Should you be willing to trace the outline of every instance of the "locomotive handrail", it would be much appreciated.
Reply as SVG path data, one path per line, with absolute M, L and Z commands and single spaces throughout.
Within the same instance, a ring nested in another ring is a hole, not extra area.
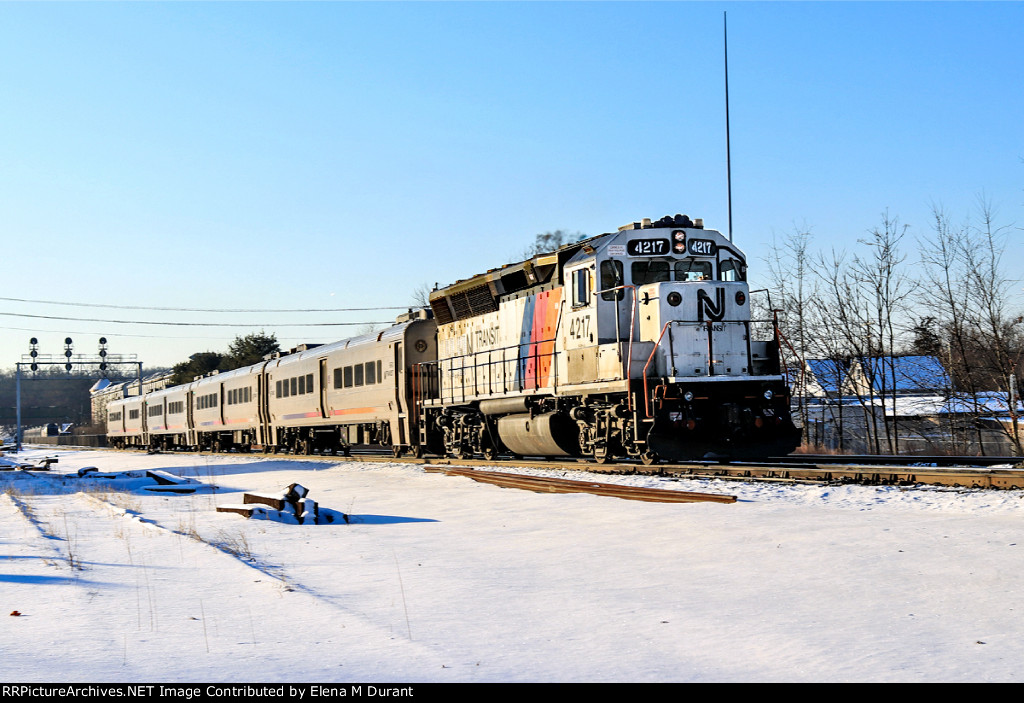
M 643 374 L 644 399 L 645 403 L 645 416 L 649 418 L 652 417 L 650 410 L 648 387 L 648 376 L 647 372 L 650 365 L 665 333 L 671 324 L 679 321 L 670 320 L 665 323 L 659 336 L 644 367 Z
M 625 379 L 628 385 L 631 380 L 632 348 L 634 337 L 636 314 L 636 285 L 624 284 L 622 285 L 594 292 L 594 296 L 603 294 L 603 293 L 629 289 L 631 298 L 630 321 L 630 330 L 629 339 L 627 347 L 627 358 L 625 368 Z M 621 332 L 619 324 L 619 299 L 616 295 L 615 304 L 616 340 L 621 344 Z M 627 394 L 627 407 L 631 413 L 633 410 L 633 397 L 631 392 Z
M 438 385 L 436 399 L 445 402 L 445 385 L 450 391 L 450 402 L 456 402 L 456 384 L 444 384 L 445 371 L 450 376 L 460 372 L 461 401 L 467 399 L 467 387 L 466 370 L 473 370 L 472 389 L 474 395 L 480 395 L 479 372 L 480 368 L 487 368 L 488 378 L 486 383 L 488 392 L 494 393 L 496 380 L 491 371 L 492 367 L 499 365 L 503 368 L 501 392 L 508 392 L 512 390 L 530 390 L 531 382 L 524 371 L 519 383 L 510 388 L 510 375 L 504 371 L 510 363 L 514 363 L 517 371 L 524 362 L 533 361 L 532 390 L 538 390 L 542 387 L 540 373 L 541 360 L 550 358 L 553 365 L 559 352 L 555 351 L 540 353 L 541 344 L 557 342 L 555 337 L 534 341 L 526 345 L 522 343 L 489 349 L 485 351 L 469 353 L 417 364 L 419 366 L 435 365 L 438 372 Z M 526 353 L 517 353 L 513 358 L 507 353 L 511 350 L 520 350 L 524 346 L 528 346 Z M 502 352 L 502 359 L 492 360 L 495 352 Z M 486 353 L 489 358 L 482 362 L 479 357 Z M 462 365 L 456 366 L 457 361 L 463 361 Z M 423 400 L 428 399 L 424 393 Z

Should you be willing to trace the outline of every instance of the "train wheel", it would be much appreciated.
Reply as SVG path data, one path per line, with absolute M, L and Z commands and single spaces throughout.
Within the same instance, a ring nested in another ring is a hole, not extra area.
M 656 453 L 652 451 L 647 451 L 640 455 L 641 460 L 644 465 L 652 465 L 657 463 L 660 461 L 660 457 Z
M 483 456 L 486 460 L 491 461 L 497 458 L 497 450 L 493 447 L 488 447 L 483 450 Z
M 392 448 L 393 455 L 396 459 L 402 455 L 402 447 L 398 445 L 393 445 Z
M 422 458 L 424 454 L 423 447 L 420 445 L 416 445 L 412 450 L 412 456 L 418 459 Z

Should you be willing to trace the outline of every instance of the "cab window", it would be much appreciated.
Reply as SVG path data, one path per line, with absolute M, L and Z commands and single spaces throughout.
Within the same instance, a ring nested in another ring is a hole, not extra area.
M 590 302 L 590 277 L 588 269 L 580 269 L 572 273 L 573 296 L 572 305 L 574 308 L 587 306 Z
M 631 266 L 631 274 L 634 285 L 641 285 L 649 283 L 669 281 L 669 262 L 662 260 L 654 260 L 650 261 L 634 261 Z
M 744 270 L 743 266 L 739 261 L 732 259 L 726 259 L 719 263 L 719 278 L 723 281 L 741 281 L 745 280 Z
M 602 291 L 601 295 L 602 299 L 607 301 L 616 300 L 622 300 L 624 296 L 624 291 L 621 287 L 617 290 L 610 290 L 617 287 L 622 286 L 624 282 L 622 261 L 609 259 L 602 262 L 600 268 L 600 286 Z
M 688 282 L 710 280 L 712 277 L 712 267 L 710 261 L 702 261 L 690 259 L 676 261 L 675 266 L 675 280 Z

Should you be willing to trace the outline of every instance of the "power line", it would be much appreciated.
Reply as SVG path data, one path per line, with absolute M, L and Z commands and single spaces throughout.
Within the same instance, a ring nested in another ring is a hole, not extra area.
M 74 318 L 70 317 L 38 315 L 19 313 L 0 312 L 2 316 L 78 322 L 95 322 L 112 324 L 171 326 L 194 327 L 241 327 L 252 328 L 258 324 L 267 327 L 326 327 L 393 324 L 389 321 L 367 321 L 320 323 L 218 323 L 136 321 L 128 320 L 111 320 L 91 318 Z
M 98 331 L 65 330 L 57 331 L 50 329 L 27 328 L 6 326 L 0 326 L 0 330 L 5 330 L 36 333 L 37 334 L 58 334 L 62 337 L 69 333 L 75 335 L 110 336 L 129 338 L 159 339 L 168 340 L 228 340 L 231 335 L 209 336 L 190 335 L 184 336 L 172 336 L 155 334 L 151 335 L 126 333 L 119 332 L 113 334 L 106 330 Z M 253 327 L 265 327 L 265 325 L 258 325 L 254 324 Z
M 391 306 L 348 308 L 316 308 L 294 309 L 218 309 L 196 308 L 161 307 L 69 302 L 24 299 L 7 297 L 0 297 L 0 301 L 94 308 L 180 312 L 225 313 L 303 313 L 381 311 L 386 310 L 406 310 L 413 306 Z

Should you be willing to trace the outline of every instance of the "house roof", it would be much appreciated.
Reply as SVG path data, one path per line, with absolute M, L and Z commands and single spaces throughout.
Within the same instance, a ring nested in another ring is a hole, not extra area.
M 873 357 L 862 360 L 862 365 L 875 391 L 880 392 L 884 389 L 888 392 L 917 392 L 943 390 L 949 387 L 949 379 L 943 366 L 936 356 L 899 356 L 897 357 Z
M 829 359 L 810 359 L 805 362 L 814 382 L 821 386 L 823 390 L 829 393 L 838 393 L 841 384 L 848 374 L 841 361 Z

